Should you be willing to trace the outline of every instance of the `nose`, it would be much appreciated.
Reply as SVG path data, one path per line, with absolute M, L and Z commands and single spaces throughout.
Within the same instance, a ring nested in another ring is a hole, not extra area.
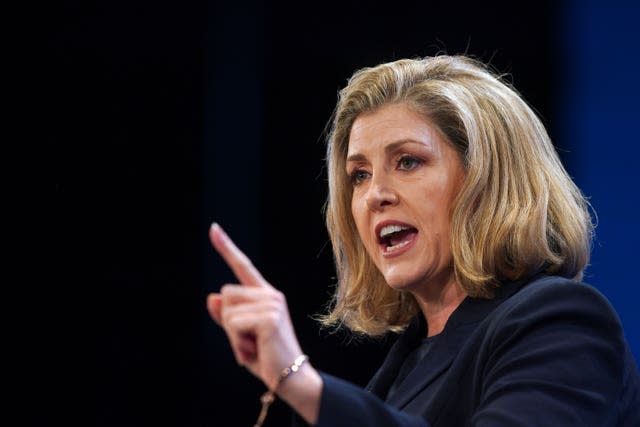
M 380 211 L 389 206 L 393 206 L 397 204 L 399 199 L 397 194 L 392 185 L 381 179 L 372 178 L 366 196 L 366 202 L 369 208 L 374 211 Z

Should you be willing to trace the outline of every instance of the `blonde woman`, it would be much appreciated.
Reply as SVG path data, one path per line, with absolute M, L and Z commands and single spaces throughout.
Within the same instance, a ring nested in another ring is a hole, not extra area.
M 331 311 L 322 318 L 323 323 L 376 337 L 391 332 L 400 334 L 388 356 L 365 390 L 314 369 L 300 348 L 289 317 L 285 297 L 268 283 L 216 223 L 210 230 L 211 242 L 236 274 L 240 285 L 227 285 L 207 299 L 212 318 L 225 329 L 237 361 L 263 381 L 269 391 L 263 396 L 264 409 L 256 425 L 262 424 L 270 402 L 277 395 L 293 408 L 300 424 L 323 426 L 608 426 L 640 426 L 640 379 L 619 319 L 606 299 L 592 287 L 579 282 L 589 259 L 592 225 L 585 199 L 564 170 L 543 125 L 517 92 L 478 61 L 459 56 L 438 56 L 415 60 L 405 59 L 357 71 L 341 91 L 328 140 L 329 197 L 326 211 L 339 281 Z

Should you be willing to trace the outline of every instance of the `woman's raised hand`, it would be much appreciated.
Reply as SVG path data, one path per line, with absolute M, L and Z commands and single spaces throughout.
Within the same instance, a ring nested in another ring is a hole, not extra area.
M 268 283 L 247 257 L 231 240 L 218 224 L 213 223 L 209 231 L 209 237 L 214 247 L 233 271 L 239 283 L 223 285 L 219 293 L 211 293 L 207 299 L 207 308 L 212 318 L 225 330 L 237 362 L 245 367 L 263 382 L 270 389 L 275 385 L 283 369 L 290 366 L 302 352 L 294 331 L 284 295 Z M 322 380 L 316 370 L 307 362 L 297 373 L 286 380 L 276 391 L 279 395 L 309 423 L 314 424 L 317 420 L 322 390 Z
M 239 283 L 223 285 L 220 293 L 213 293 L 208 296 L 207 307 L 212 318 L 225 330 L 237 362 L 245 367 L 257 377 L 261 379 L 269 390 L 273 387 L 284 368 L 289 367 L 302 352 L 294 332 L 284 295 L 266 281 L 244 253 L 240 251 L 219 225 L 214 223 L 210 229 L 209 236 L 214 247 L 233 271 Z M 322 388 L 322 380 L 317 372 L 307 362 L 297 373 L 286 380 L 276 391 L 293 408 L 310 424 L 314 424 L 317 419 Z
M 284 295 L 268 283 L 243 252 L 235 245 L 218 224 L 213 224 L 210 230 L 210 241 L 234 273 L 240 283 L 223 285 L 220 292 L 208 295 L 207 307 L 212 318 L 225 330 L 237 362 L 245 367 L 264 382 L 267 387 L 272 387 L 283 369 L 291 364 L 302 352 L 293 329 Z

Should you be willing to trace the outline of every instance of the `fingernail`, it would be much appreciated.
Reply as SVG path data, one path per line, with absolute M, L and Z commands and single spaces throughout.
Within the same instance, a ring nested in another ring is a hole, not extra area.
M 225 244 L 225 245 L 229 243 L 230 239 L 223 228 L 216 222 L 211 223 L 211 231 L 216 232 L 217 235 L 220 243 Z
M 213 222 L 211 226 L 212 229 L 214 230 L 218 230 L 223 237 L 226 237 L 226 233 L 222 227 L 216 222 Z

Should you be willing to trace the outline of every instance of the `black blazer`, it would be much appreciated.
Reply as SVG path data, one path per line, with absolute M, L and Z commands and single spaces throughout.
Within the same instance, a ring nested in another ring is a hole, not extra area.
M 321 372 L 323 387 L 317 427 L 386 426 L 492 426 L 640 426 L 640 376 L 624 335 L 620 320 L 607 300 L 594 287 L 557 277 L 542 277 L 527 283 L 510 283 L 499 288 L 493 300 L 466 298 L 454 312 L 427 355 L 412 371 L 389 401 L 385 402 L 387 393 L 408 353 L 417 346 L 427 332 L 423 316 L 417 317 L 393 345 L 386 359 L 365 390 Z

